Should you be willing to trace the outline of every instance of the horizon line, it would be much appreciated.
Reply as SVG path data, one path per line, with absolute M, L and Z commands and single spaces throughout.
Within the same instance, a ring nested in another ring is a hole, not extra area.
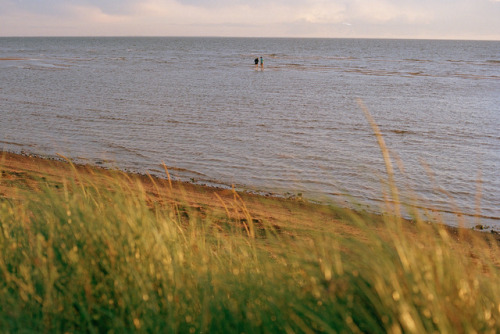
M 376 40 L 398 40 L 443 41 L 473 41 L 496 42 L 500 42 L 500 39 L 486 39 L 454 38 L 438 38 L 410 37 L 402 38 L 404 37 L 319 37 L 279 36 L 231 36 L 209 35 L 205 36 L 201 35 L 197 36 L 193 35 L 6 35 L 4 36 L 0 35 L 0 38 L 215 38 L 248 39 L 333 39 L 353 39 Z

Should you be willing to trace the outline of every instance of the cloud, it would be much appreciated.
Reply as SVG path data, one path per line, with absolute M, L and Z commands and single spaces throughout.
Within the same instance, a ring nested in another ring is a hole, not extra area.
M 359 20 L 363 20 L 367 22 L 372 22 L 376 23 L 385 22 L 396 20 L 410 22 L 426 21 L 433 16 L 432 6 L 421 6 L 422 2 L 417 4 L 406 1 L 397 2 L 385 0 L 364 1 L 356 0 L 351 8 L 350 16 Z
M 58 15 L 67 12 L 68 8 L 83 8 L 85 7 L 96 8 L 108 15 L 129 13 L 135 3 L 141 2 L 137 0 L 107 0 L 103 1 L 95 0 L 74 0 L 70 1 L 64 0 L 17 0 L 19 1 L 11 0 L 7 0 L 5 1 L 0 1 L 0 4 L 8 2 L 13 3 L 20 9 L 27 12 L 51 15 Z
M 346 37 L 463 38 L 500 39 L 500 0 L 290 0 L 83 0 L 0 0 L 0 35 L 199 35 L 246 36 Z

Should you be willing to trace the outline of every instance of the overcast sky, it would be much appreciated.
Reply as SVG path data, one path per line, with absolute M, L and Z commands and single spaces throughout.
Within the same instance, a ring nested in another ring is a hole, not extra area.
M 500 0 L 0 0 L 0 36 L 236 36 L 259 37 L 329 37 L 406 38 L 468 39 L 479 39 L 500 40 Z

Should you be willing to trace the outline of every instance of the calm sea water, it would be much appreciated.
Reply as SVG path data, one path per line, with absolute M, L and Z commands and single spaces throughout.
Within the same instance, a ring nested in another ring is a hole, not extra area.
M 52 156 L 58 153 L 96 164 L 113 165 L 126 170 L 162 174 L 161 161 L 165 162 L 179 178 L 202 183 L 233 184 L 240 188 L 275 193 L 301 193 L 310 198 L 326 201 L 344 199 L 347 193 L 354 200 L 376 207 L 383 196 L 385 172 L 384 162 L 372 130 L 356 100 L 361 97 L 377 122 L 391 151 L 405 168 L 396 175 L 400 189 L 409 198 L 419 197 L 422 205 L 446 211 L 458 209 L 468 215 L 480 214 L 484 224 L 500 229 L 500 42 L 330 39 L 154 38 L 0 38 L 0 149 Z M 256 56 L 264 56 L 265 71 L 255 69 L 253 61 Z

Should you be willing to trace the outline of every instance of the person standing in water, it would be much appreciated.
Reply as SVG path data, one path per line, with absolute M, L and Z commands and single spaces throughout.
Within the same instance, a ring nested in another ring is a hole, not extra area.
M 261 70 L 265 69 L 264 68 L 264 66 L 263 57 L 260 57 L 260 60 Z
M 258 69 L 259 59 L 257 58 L 256 57 L 254 61 L 255 65 L 255 69 L 257 70 Z

